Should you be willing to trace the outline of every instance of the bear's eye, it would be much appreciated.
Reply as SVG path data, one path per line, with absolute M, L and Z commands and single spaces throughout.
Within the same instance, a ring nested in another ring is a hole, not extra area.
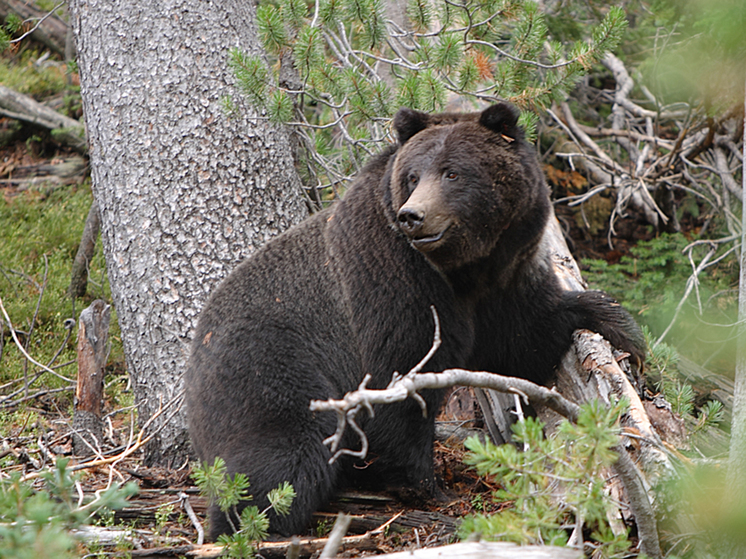
M 445 178 L 450 181 L 454 181 L 459 178 L 459 174 L 457 172 L 453 171 L 449 171 L 445 173 Z
M 410 186 L 416 186 L 419 180 L 418 176 L 414 174 L 410 174 L 408 177 L 408 182 Z

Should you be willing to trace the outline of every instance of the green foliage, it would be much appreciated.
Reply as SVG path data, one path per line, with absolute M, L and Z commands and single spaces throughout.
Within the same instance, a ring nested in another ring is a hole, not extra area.
M 234 533 L 230 535 L 221 535 L 217 542 L 224 546 L 228 557 L 239 559 L 253 557 L 256 553 L 256 544 L 267 538 L 269 527 L 268 511 L 272 508 L 275 513 L 283 516 L 288 514 L 296 493 L 288 482 L 282 483 L 278 488 L 271 490 L 267 496 L 270 504 L 265 510 L 261 511 L 255 506 L 247 506 L 238 514 L 236 509 L 240 501 L 253 499 L 248 493 L 249 481 L 244 474 L 239 473 L 229 477 L 223 458 L 216 457 L 212 465 L 200 464 L 194 469 L 193 477 L 201 492 L 212 502 L 216 502 L 234 529 Z M 238 518 L 238 526 L 234 525 Z
M 76 479 L 67 468 L 68 459 L 59 458 L 54 469 L 45 472 L 42 476 L 45 485 L 43 489 L 37 489 L 29 482 L 23 482 L 19 473 L 15 472 L 0 480 L 0 557 L 11 559 L 35 559 L 41 557 L 60 559 L 76 557 L 76 541 L 69 531 L 88 522 L 93 515 L 103 511 L 125 507 L 126 499 L 137 492 L 137 484 L 131 483 L 124 486 L 115 485 L 101 494 L 93 501 L 78 507 L 78 497 L 74 485 Z
M 724 418 L 724 409 L 722 403 L 716 400 L 708 400 L 697 406 L 695 390 L 680 372 L 678 367 L 679 355 L 677 350 L 672 346 L 663 342 L 656 344 L 650 331 L 647 327 L 643 326 L 643 330 L 649 350 L 646 363 L 646 376 L 649 386 L 658 390 L 671 405 L 672 410 L 684 419 L 687 426 L 688 433 L 692 436 L 693 442 L 698 442 L 698 436 L 706 435 L 710 429 L 715 429 L 719 428 Z
M 254 104 L 263 105 L 268 84 L 268 71 L 262 60 L 258 57 L 246 54 L 236 47 L 230 51 L 229 58 L 229 65 L 233 72 L 237 80 L 241 90 Z
M 746 505 L 728 485 L 726 479 L 727 465 L 724 461 L 688 462 L 674 464 L 677 470 L 676 475 L 663 478 L 658 486 L 654 488 L 661 544 L 667 556 L 682 559 L 718 559 L 737 556 L 726 551 L 729 545 L 746 545 Z
M 22 18 L 15 13 L 11 12 L 7 16 L 5 20 L 5 28 L 8 34 L 12 35 L 18 32 L 22 28 L 23 22 Z
M 66 68 L 64 64 L 39 65 L 34 64 L 41 54 L 35 50 L 26 50 L 17 56 L 0 60 L 0 81 L 3 85 L 16 91 L 33 97 L 39 101 L 50 96 L 61 93 L 66 90 Z M 0 31 L 0 51 L 8 46 L 3 47 L 3 43 L 9 40 L 8 34 Z
M 170 516 L 174 511 L 174 504 L 165 504 L 158 507 L 155 512 L 155 533 L 161 534 L 165 527 L 168 522 Z
M 689 258 L 691 241 L 681 234 L 663 234 L 651 240 L 640 242 L 615 265 L 602 260 L 583 260 L 584 277 L 593 288 L 604 290 L 617 299 L 655 336 L 660 336 L 671 323 L 687 289 L 688 282 L 693 282 L 690 293 L 666 339 L 675 346 L 686 347 L 687 356 L 700 362 L 707 360 L 712 354 L 714 346 L 731 351 L 726 344 L 729 333 L 727 325 L 735 322 L 736 304 L 735 292 L 732 288 L 738 281 L 738 262 L 734 255 L 724 255 L 725 248 L 720 250 L 726 258 L 718 260 L 719 254 L 709 259 L 717 264 L 708 267 L 697 276 L 696 282 L 692 279 L 693 265 L 699 263 L 711 248 L 707 243 L 691 247 L 692 262 Z
M 618 264 L 610 264 L 602 260 L 584 260 L 583 265 L 588 267 L 583 276 L 595 288 L 602 289 L 621 301 L 624 306 L 634 314 L 644 317 L 650 314 L 652 309 L 659 314 L 661 306 L 670 311 L 682 294 L 685 283 L 691 272 L 691 267 L 682 251 L 689 242 L 683 235 L 663 234 L 651 240 L 641 242 L 631 249 L 629 256 L 623 256 Z
M 746 4 L 740 0 L 657 0 L 651 7 L 654 20 L 650 25 L 655 27 L 659 45 L 641 68 L 656 94 L 665 102 L 703 100 L 707 108 L 720 103 L 728 109 L 734 103 L 742 104 L 744 95 L 744 79 L 746 69 Z
M 511 541 L 521 544 L 541 544 L 566 545 L 570 531 L 577 528 L 582 535 L 584 526 L 590 528 L 596 557 L 623 557 L 631 544 L 625 536 L 614 536 L 608 524 L 606 512 L 612 504 L 611 497 L 604 492 L 605 481 L 601 472 L 612 465 L 616 458 L 613 448 L 618 442 L 620 417 L 627 405 L 619 402 L 609 410 L 598 401 L 583 405 L 577 424 L 564 421 L 559 424 L 555 437 L 543 438 L 543 423 L 531 417 L 514 425 L 515 440 L 523 445 L 523 452 L 510 443 L 498 447 L 487 441 L 483 443 L 475 436 L 465 442 L 469 452 L 465 461 L 476 468 L 479 474 L 491 476 L 502 487 L 492 495 L 496 502 L 513 501 L 513 507 L 491 515 L 479 514 L 465 518 L 460 529 L 462 539 L 477 531 L 485 538 Z
M 344 183 L 373 151 L 371 144 L 390 141 L 388 121 L 400 105 L 427 111 L 442 111 L 449 100 L 461 96 L 474 105 L 478 101 L 509 100 L 533 112 L 564 96 L 592 65 L 618 44 L 627 24 L 621 9 L 612 6 L 595 27 L 588 28 L 591 36 L 570 44 L 550 40 L 543 13 L 534 2 L 513 0 L 481 0 L 459 5 L 441 0 L 409 0 L 402 28 L 387 21 L 386 6 L 382 0 L 322 0 L 309 11 L 306 3 L 296 0 L 269 0 L 258 7 L 257 18 L 261 38 L 270 57 L 270 71 L 262 58 L 233 50 L 229 62 L 242 92 L 272 122 L 293 124 L 306 151 L 300 166 L 304 181 L 332 197 L 331 186 Z M 523 118 L 531 138 L 535 135 L 536 115 Z M 320 144 L 327 147 L 327 153 L 316 151 Z M 291 91 L 285 83 L 297 84 Z M 295 74 L 291 80 L 279 78 Z

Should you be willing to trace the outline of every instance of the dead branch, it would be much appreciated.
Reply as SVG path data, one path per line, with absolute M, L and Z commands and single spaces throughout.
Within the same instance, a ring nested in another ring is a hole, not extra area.
M 116 455 L 87 461 L 72 466 L 68 469 L 72 472 L 95 467 L 114 464 L 130 456 L 152 440 L 176 413 L 178 413 L 183 401 L 183 391 L 181 391 L 164 405 L 160 406 L 158 410 L 149 418 L 141 428 L 134 440 L 130 440 L 122 452 Z M 171 412 L 155 431 L 146 436 L 146 434 L 152 423 L 171 408 L 175 408 Z M 37 478 L 41 476 L 42 472 L 38 471 L 26 475 L 21 478 L 21 482 Z
M 204 530 L 200 521 L 199 520 L 192 507 L 187 494 L 180 491 L 178 495 L 180 503 L 196 530 L 198 535 L 197 540 L 197 545 L 202 545 L 204 542 Z
M 18 43 L 22 41 L 27 37 L 33 34 L 40 28 L 43 23 L 53 15 L 56 10 L 60 8 L 65 4 L 65 0 L 64 0 L 55 6 L 49 12 L 38 18 L 31 18 L 37 20 L 33 27 L 27 31 L 22 34 L 21 36 L 10 41 L 11 44 Z M 30 22 L 28 19 L 26 22 Z
M 609 51 L 601 62 L 605 67 L 611 71 L 617 83 L 617 88 L 614 100 L 615 104 L 621 109 L 628 111 L 636 117 L 657 119 L 660 118 L 672 118 L 684 116 L 686 113 L 682 111 L 678 112 L 658 112 L 646 109 L 629 100 L 628 96 L 634 86 L 634 82 L 630 76 L 623 62 L 617 57 Z M 619 115 L 616 129 L 621 129 L 624 118 L 624 113 L 613 110 L 614 116 Z
M 423 389 L 440 389 L 459 385 L 486 388 L 512 394 L 524 394 L 530 399 L 546 406 L 571 420 L 576 419 L 579 411 L 579 407 L 563 397 L 559 392 L 516 377 L 507 377 L 488 372 L 478 372 L 461 369 L 448 369 L 438 373 L 411 373 L 404 376 L 394 377 L 386 389 L 367 389 L 365 380 L 356 391 L 348 393 L 340 400 L 329 399 L 325 401 L 313 400 L 310 405 L 311 411 L 333 411 L 344 414 L 352 410 L 376 404 L 388 404 L 404 400 Z
M 565 122 L 575 137 L 593 152 L 597 158 L 601 161 L 618 176 L 623 176 L 627 174 L 624 170 L 589 137 L 578 125 L 567 103 L 563 102 L 561 105 L 562 112 Z
M 0 114 L 8 117 L 42 127 L 55 132 L 55 139 L 61 143 L 70 147 L 83 154 L 87 152 L 87 145 L 83 125 L 78 121 L 65 116 L 28 97 L 0 84 Z
M 69 289 L 69 294 L 74 297 L 79 298 L 83 297 L 87 290 L 89 266 L 94 254 L 96 241 L 99 234 L 101 222 L 99 210 L 97 202 L 94 200 L 91 205 L 85 224 L 80 244 L 77 251 L 72 267 L 71 278 Z
M 606 128 L 585 126 L 578 123 L 578 129 L 591 137 L 624 137 L 637 142 L 649 142 L 660 146 L 670 150 L 674 147 L 675 143 L 659 137 L 637 132 L 633 130 L 619 129 L 612 129 Z
M 743 203 L 743 193 L 741 187 L 734 178 L 728 164 L 726 155 L 721 148 L 717 147 L 714 150 L 715 160 L 717 172 L 723 184 L 730 193 L 737 197 Z
M 318 559 L 332 559 L 337 556 L 337 552 L 348 529 L 351 521 L 351 516 L 344 513 L 339 513 L 337 517 L 331 532 L 328 537 L 328 539 Z
M 59 5 L 48 12 L 37 8 L 30 2 L 23 0 L 0 0 L 0 20 L 5 21 L 10 12 L 15 14 L 25 21 L 38 21 L 30 32 L 33 39 L 43 44 L 59 55 L 64 56 L 68 26 L 63 19 L 54 14 Z

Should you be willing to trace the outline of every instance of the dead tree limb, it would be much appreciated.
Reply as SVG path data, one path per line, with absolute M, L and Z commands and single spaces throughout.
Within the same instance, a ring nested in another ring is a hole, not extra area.
M 80 153 L 87 153 L 87 145 L 83 125 L 78 121 L 65 116 L 25 95 L 17 92 L 0 84 L 0 115 L 15 119 L 45 128 L 53 132 L 54 137 L 57 141 L 74 149 Z
M 328 537 L 328 540 L 321 553 L 319 559 L 332 559 L 337 556 L 337 552 L 348 529 L 352 518 L 351 515 L 340 512 L 337 517 L 331 532 Z
M 28 1 L 20 0 L 0 0 L 0 20 L 5 21 L 8 15 L 12 13 L 18 15 L 23 21 L 28 21 L 31 27 L 44 18 L 44 20 L 31 34 L 32 39 L 43 44 L 57 54 L 64 56 L 68 26 L 65 21 L 56 15 L 49 15 L 49 11 L 41 10 Z
M 80 244 L 73 262 L 69 292 L 72 297 L 79 298 L 84 296 L 87 290 L 89 266 L 94 254 L 96 241 L 98 237 L 101 223 L 99 210 L 97 202 L 94 200 L 91 205 L 85 224 Z

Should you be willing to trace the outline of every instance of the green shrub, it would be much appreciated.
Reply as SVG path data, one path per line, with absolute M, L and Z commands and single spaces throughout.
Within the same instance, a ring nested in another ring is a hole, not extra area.
M 267 495 L 270 504 L 266 509 L 261 511 L 255 506 L 246 506 L 239 515 L 237 507 L 240 501 L 253 498 L 248 494 L 249 481 L 244 474 L 238 473 L 233 476 L 227 476 L 225 461 L 217 456 L 212 465 L 200 464 L 194 470 L 193 477 L 202 494 L 212 502 L 216 502 L 232 526 L 234 533 L 220 536 L 218 542 L 225 546 L 225 552 L 228 557 L 239 559 L 254 557 L 258 543 L 267 538 L 269 526 L 269 519 L 267 514 L 271 508 L 279 515 L 288 515 L 296 491 L 286 481 Z M 238 518 L 238 526 L 234 523 Z
M 77 557 L 76 540 L 71 534 L 71 530 L 87 523 L 93 515 L 103 510 L 121 508 L 125 506 L 127 498 L 137 492 L 137 487 L 133 482 L 123 486 L 115 485 L 99 494 L 96 499 L 78 506 L 78 496 L 74 486 L 76 479 L 67 468 L 68 459 L 59 458 L 54 469 L 41 474 L 46 486 L 42 489 L 35 489 L 30 482 L 23 482 L 19 473 L 15 472 L 8 477 L 0 478 L 0 555 L 5 559 L 37 559 L 41 557 L 60 559 Z
M 613 447 L 619 443 L 619 419 L 627 405 L 619 403 L 609 409 L 597 401 L 583 405 L 576 425 L 565 420 L 560 423 L 554 436 L 549 438 L 543 436 L 543 423 L 531 417 L 514 425 L 515 440 L 523 451 L 511 443 L 497 447 L 489 441 L 483 443 L 475 436 L 465 442 L 469 452 L 464 462 L 475 467 L 480 475 L 487 475 L 502 487 L 491 496 L 495 503 L 513 502 L 513 506 L 493 514 L 477 514 L 465 518 L 460 529 L 461 538 L 465 538 L 474 533 L 480 533 L 483 538 L 539 545 L 566 545 L 573 529 L 581 538 L 589 531 L 595 557 L 622 557 L 627 555 L 630 544 L 626 534 L 614 535 L 609 525 L 607 513 L 613 505 L 612 499 L 604 490 L 606 482 L 602 474 L 617 460 Z

